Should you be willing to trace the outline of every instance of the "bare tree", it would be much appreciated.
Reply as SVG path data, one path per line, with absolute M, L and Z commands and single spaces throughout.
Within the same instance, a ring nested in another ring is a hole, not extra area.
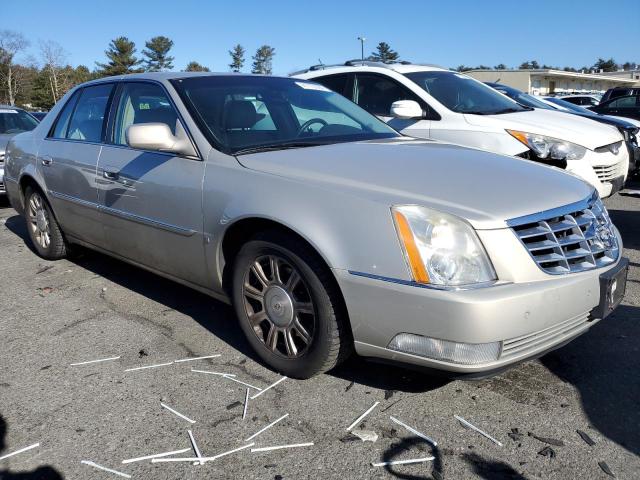
M 2 67 L 0 70 L 0 81 L 4 84 L 7 89 L 8 98 L 10 105 L 15 105 L 16 92 L 20 87 L 19 83 L 21 79 L 19 75 L 15 76 L 15 66 L 14 62 L 16 55 L 28 47 L 29 43 L 25 37 L 20 33 L 9 30 L 0 30 L 0 63 Z
M 66 90 L 66 86 L 67 80 L 64 76 L 64 66 L 67 55 L 63 48 L 57 43 L 53 41 L 40 41 L 40 53 L 44 68 L 48 74 L 51 93 L 54 105 Z

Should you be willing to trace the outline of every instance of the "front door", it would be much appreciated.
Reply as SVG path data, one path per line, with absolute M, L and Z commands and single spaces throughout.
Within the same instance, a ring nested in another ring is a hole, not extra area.
M 174 134 L 179 118 L 169 96 L 160 84 L 145 82 L 129 82 L 122 85 L 113 103 L 113 124 L 108 133 L 108 144 L 103 147 L 98 161 L 98 197 L 102 210 L 105 240 L 110 251 L 164 273 L 208 287 L 204 256 L 202 208 L 202 184 L 205 162 L 199 159 L 187 158 L 168 153 L 134 149 L 127 146 L 126 130 L 130 125 L 144 123 L 166 123 Z
M 103 237 L 98 208 L 97 192 L 95 180 L 97 164 L 102 142 L 107 108 L 114 86 L 109 83 L 86 87 L 74 93 L 62 110 L 51 133 L 42 143 L 39 149 L 37 162 L 57 219 L 65 233 L 97 246 L 103 246 Z
M 393 118 L 390 113 L 391 106 L 395 101 L 404 100 L 412 100 L 417 102 L 426 110 L 425 102 L 411 91 L 395 80 L 375 73 L 357 73 L 355 77 L 353 88 L 353 101 L 369 112 L 377 116 L 396 130 L 406 135 L 421 138 L 430 138 L 430 130 L 431 120 L 425 119 L 403 119 Z

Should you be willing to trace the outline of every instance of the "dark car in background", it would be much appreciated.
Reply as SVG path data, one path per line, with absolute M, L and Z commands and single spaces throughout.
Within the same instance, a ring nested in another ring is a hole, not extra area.
M 633 119 L 640 120 L 640 96 L 628 95 L 611 99 L 598 105 L 599 106 L 590 107 L 590 110 L 601 114 L 618 116 L 631 118 Z
M 625 96 L 640 96 L 640 87 L 613 87 L 615 88 L 608 89 L 603 96 L 600 103 L 603 103 L 609 100 L 620 97 Z
M 33 130 L 38 125 L 38 121 L 32 116 L 24 110 L 12 106 L 4 105 L 0 105 L 0 196 L 5 195 L 6 191 L 4 181 L 4 169 L 5 149 L 10 139 L 14 136 L 20 133 Z
M 38 111 L 40 112 L 30 112 L 32 116 L 36 118 L 38 121 L 42 121 L 44 119 L 48 112 Z
M 525 93 L 515 88 L 503 84 L 492 82 L 483 82 L 487 85 L 522 105 L 528 107 L 550 110 L 554 110 L 554 108 L 530 94 Z

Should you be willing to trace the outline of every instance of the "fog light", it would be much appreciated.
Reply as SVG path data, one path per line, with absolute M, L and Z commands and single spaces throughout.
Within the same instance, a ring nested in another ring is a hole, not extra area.
M 480 364 L 496 360 L 499 358 L 501 347 L 501 342 L 482 343 L 478 344 L 451 342 L 407 333 L 401 333 L 394 337 L 388 346 L 389 349 L 420 356 L 442 361 L 468 365 L 475 364 Z

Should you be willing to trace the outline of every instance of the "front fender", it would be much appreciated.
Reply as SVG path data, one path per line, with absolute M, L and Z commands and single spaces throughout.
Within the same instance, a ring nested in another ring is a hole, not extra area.
M 390 210 L 390 205 L 325 185 L 318 185 L 242 168 L 218 168 L 209 166 L 205 175 L 203 198 L 204 228 L 205 235 L 211 241 L 205 246 L 210 265 L 215 265 L 215 286 L 221 289 L 223 264 L 222 243 L 226 232 L 231 225 L 246 218 L 259 218 L 273 221 L 295 232 L 307 241 L 322 257 L 330 268 L 356 271 L 396 278 L 408 279 L 408 271 L 399 245 Z

